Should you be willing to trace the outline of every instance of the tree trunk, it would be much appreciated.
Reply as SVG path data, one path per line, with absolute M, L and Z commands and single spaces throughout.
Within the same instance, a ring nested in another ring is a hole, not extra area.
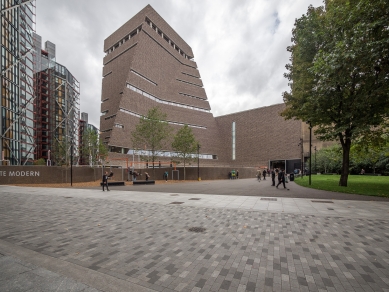
M 347 186 L 349 171 L 350 151 L 351 145 L 351 141 L 349 138 L 345 138 L 343 142 L 341 139 L 342 145 L 343 155 L 342 166 L 341 175 L 339 183 L 339 187 L 340 186 L 348 187 Z
M 186 160 L 184 157 L 184 182 L 186 179 L 186 170 L 185 166 L 186 162 Z

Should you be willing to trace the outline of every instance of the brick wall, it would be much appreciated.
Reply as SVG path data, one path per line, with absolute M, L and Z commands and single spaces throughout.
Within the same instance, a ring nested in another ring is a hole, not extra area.
M 259 166 L 267 166 L 270 160 L 281 160 L 299 158 L 301 157 L 301 148 L 298 146 L 301 135 L 301 122 L 294 120 L 286 120 L 278 114 L 285 108 L 285 104 L 277 104 L 275 105 L 249 110 L 223 116 L 215 117 L 222 141 L 223 148 L 219 152 L 219 162 L 232 165 Z M 232 161 L 232 122 L 236 122 L 236 159 Z
M 31 184 L 54 183 L 70 183 L 71 175 L 70 168 L 60 167 L 50 166 L 52 167 L 42 166 L 0 166 L 0 185 L 13 184 Z M 73 171 L 72 182 L 83 182 L 94 181 L 95 179 L 99 179 L 99 177 L 95 177 L 94 169 L 87 167 L 73 167 L 72 173 Z

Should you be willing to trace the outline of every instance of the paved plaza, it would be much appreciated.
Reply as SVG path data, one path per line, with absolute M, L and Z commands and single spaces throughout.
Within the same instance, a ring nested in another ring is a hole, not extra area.
M 288 184 L 290 191 L 275 189 L 251 179 L 238 181 L 200 182 L 196 194 L 196 183 L 112 188 L 111 192 L 103 192 L 99 189 L 65 189 L 0 186 L 0 291 L 372 291 L 389 291 L 389 203 L 387 199 L 375 201 L 363 197 L 359 200 L 333 193 L 302 188 L 292 182 Z M 231 194 L 232 188 L 240 193 Z

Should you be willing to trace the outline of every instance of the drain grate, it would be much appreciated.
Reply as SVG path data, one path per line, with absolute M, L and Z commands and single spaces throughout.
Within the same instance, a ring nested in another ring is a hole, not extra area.
M 335 210 L 332 208 L 326 208 L 329 210 Z
M 277 200 L 276 198 L 261 198 L 260 200 L 274 201 L 278 201 Z
M 206 229 L 202 227 L 192 227 L 188 229 L 190 230 L 189 231 L 198 233 L 205 232 Z
M 169 203 L 172 204 L 183 204 L 185 202 L 171 202 L 173 203 Z
M 180 196 L 177 194 L 172 194 L 169 196 Z
M 70 198 L 74 198 L 72 197 L 65 197 L 63 198 L 69 199 Z
M 333 201 L 327 201 L 315 200 L 311 200 L 311 202 L 318 203 L 333 203 Z
M 191 198 L 188 200 L 200 200 L 200 198 Z

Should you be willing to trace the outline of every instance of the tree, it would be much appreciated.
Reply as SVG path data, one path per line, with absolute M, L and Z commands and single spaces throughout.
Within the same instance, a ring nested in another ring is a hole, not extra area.
M 106 147 L 101 141 L 99 138 L 98 133 L 92 129 L 87 128 L 85 131 L 82 138 L 82 144 L 80 148 L 81 152 L 81 155 L 86 158 L 86 160 L 91 167 L 97 164 L 99 160 L 100 157 L 104 157 L 107 155 L 108 151 Z
M 296 118 L 310 123 L 314 128 L 314 132 L 320 140 L 338 140 L 342 147 L 342 166 L 339 186 L 347 186 L 350 160 L 350 151 L 352 142 L 367 135 L 377 136 L 382 133 L 382 125 L 389 116 L 389 33 L 387 21 L 389 17 L 389 7 L 386 0 L 371 1 L 367 0 L 333 0 L 326 2 L 326 7 L 314 8 L 310 6 L 306 15 L 296 20 L 292 39 L 293 45 L 287 48 L 291 53 L 291 63 L 286 66 L 289 71 L 285 76 L 290 82 L 291 91 L 283 94 L 286 109 L 280 114 L 287 119 Z
M 66 146 L 64 141 L 59 141 L 56 139 L 54 139 L 52 144 L 51 153 L 51 160 L 58 166 L 66 165 L 67 164 L 66 157 L 67 157 L 66 152 Z
M 312 156 L 312 164 L 316 164 L 316 172 L 329 173 L 338 173 L 341 168 L 342 164 L 342 150 L 340 146 L 341 145 L 335 145 L 325 148 L 324 148 L 316 152 L 316 155 Z
M 46 165 L 46 162 L 44 158 L 40 158 L 40 159 L 34 161 L 33 165 Z
M 188 127 L 188 125 L 184 125 L 176 134 L 173 141 L 172 146 L 173 150 L 175 150 L 177 154 L 177 157 L 179 157 L 183 159 L 184 165 L 184 180 L 186 179 L 186 175 L 185 171 L 186 161 L 187 161 L 193 158 L 198 146 L 198 142 L 196 140 L 191 128 Z
M 153 165 L 154 170 L 154 164 L 156 157 L 160 155 L 161 150 L 166 149 L 167 141 L 170 136 L 171 128 L 166 121 L 167 115 L 161 111 L 158 107 L 154 107 L 148 111 L 147 117 L 141 117 L 141 118 L 135 129 L 132 133 L 132 140 L 134 148 L 142 149 L 147 147 L 151 154 L 151 158 Z

